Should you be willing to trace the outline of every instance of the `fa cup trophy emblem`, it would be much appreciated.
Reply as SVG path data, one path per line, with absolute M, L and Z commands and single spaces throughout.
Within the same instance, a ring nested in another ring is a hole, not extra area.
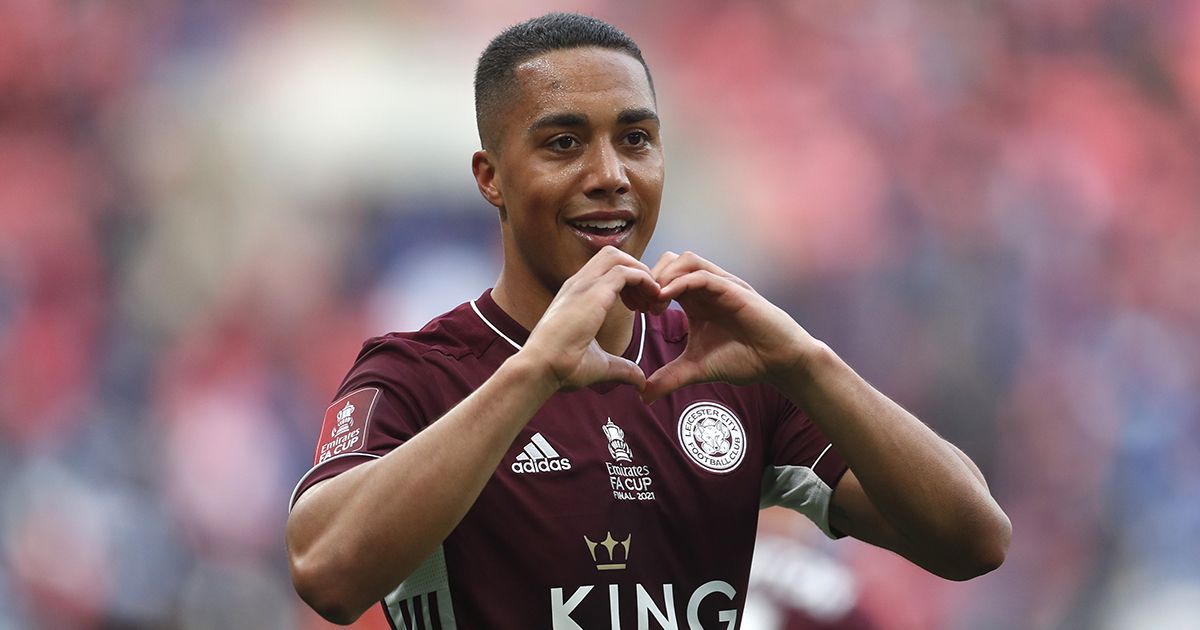
M 632 453 L 628 445 L 623 439 L 624 435 L 624 431 L 619 427 L 609 418 L 606 425 L 603 426 L 602 429 L 608 441 L 608 447 L 610 454 L 614 460 L 628 462 L 632 460 Z

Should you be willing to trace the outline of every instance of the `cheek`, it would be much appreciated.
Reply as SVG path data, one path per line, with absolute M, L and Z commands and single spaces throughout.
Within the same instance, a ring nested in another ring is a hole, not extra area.
M 554 202 L 570 196 L 580 171 L 580 165 L 572 164 L 549 166 L 538 173 L 536 179 L 532 184 L 531 188 L 543 201 Z
M 648 210 L 652 209 L 657 212 L 662 195 L 664 180 L 662 170 L 658 170 L 642 174 L 636 181 L 639 196 L 646 205 Z
M 663 160 L 661 154 L 646 156 L 641 160 L 631 165 L 629 172 L 631 178 L 636 179 L 640 186 L 650 195 L 652 190 L 661 195 L 665 172 Z
M 569 205 L 572 195 L 575 178 L 570 167 L 542 171 L 528 182 L 523 191 L 523 207 L 529 223 L 537 223 L 547 226 L 557 222 L 559 214 Z

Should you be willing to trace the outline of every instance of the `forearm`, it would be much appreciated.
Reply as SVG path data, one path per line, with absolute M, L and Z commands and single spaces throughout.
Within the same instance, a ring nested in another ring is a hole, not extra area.
M 441 543 L 471 507 L 521 429 L 556 389 L 519 354 L 505 362 L 481 387 L 423 431 L 381 459 L 354 468 L 310 490 L 290 513 L 287 531 L 288 549 L 296 589 L 310 605 L 331 620 L 345 623 L 354 619 L 408 576 Z
M 806 411 L 844 457 L 871 503 L 891 528 L 904 540 L 905 551 L 926 568 L 951 565 L 961 557 L 982 558 L 982 564 L 990 564 L 997 553 L 1001 559 L 1010 534 L 1009 521 L 990 494 L 981 474 L 964 454 L 865 381 L 824 344 L 817 344 L 793 370 L 789 370 L 776 384 L 790 400 Z

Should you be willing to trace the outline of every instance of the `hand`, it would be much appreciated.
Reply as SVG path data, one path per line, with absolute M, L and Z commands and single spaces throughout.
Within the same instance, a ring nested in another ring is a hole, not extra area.
M 690 252 L 679 255 L 667 251 L 650 272 L 662 288 L 658 297 L 663 301 L 675 300 L 681 305 L 689 320 L 689 338 L 683 354 L 650 375 L 641 397 L 648 403 L 685 385 L 701 382 L 722 381 L 740 385 L 763 380 L 772 380 L 797 367 L 807 351 L 820 344 L 785 312 L 757 294 L 747 283 L 710 262 Z
M 596 341 L 595 337 L 617 299 L 621 299 L 628 308 L 662 313 L 670 302 L 659 297 L 660 285 L 656 282 L 645 264 L 619 249 L 606 246 L 588 261 L 581 269 L 564 283 L 531 334 L 521 353 L 545 367 L 554 390 L 571 390 L 602 382 L 624 382 L 643 390 L 646 378 L 640 367 L 628 360 L 605 352 Z

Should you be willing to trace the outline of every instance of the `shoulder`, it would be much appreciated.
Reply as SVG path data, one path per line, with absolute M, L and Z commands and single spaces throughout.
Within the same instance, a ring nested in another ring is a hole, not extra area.
M 497 339 L 482 323 L 471 307 L 470 302 L 466 302 L 432 320 L 417 331 L 393 332 L 367 339 L 363 344 L 347 379 L 347 383 L 364 379 L 391 382 L 399 380 L 412 382 L 413 378 L 433 372 L 459 372 L 464 364 L 473 364 L 493 347 Z
M 433 319 L 417 331 L 393 332 L 366 339 L 359 354 L 359 360 L 375 355 L 390 355 L 435 362 L 448 360 L 457 361 L 472 356 L 478 356 L 487 351 L 497 338 L 482 323 L 471 307 L 470 302 L 464 302 L 453 309 Z

